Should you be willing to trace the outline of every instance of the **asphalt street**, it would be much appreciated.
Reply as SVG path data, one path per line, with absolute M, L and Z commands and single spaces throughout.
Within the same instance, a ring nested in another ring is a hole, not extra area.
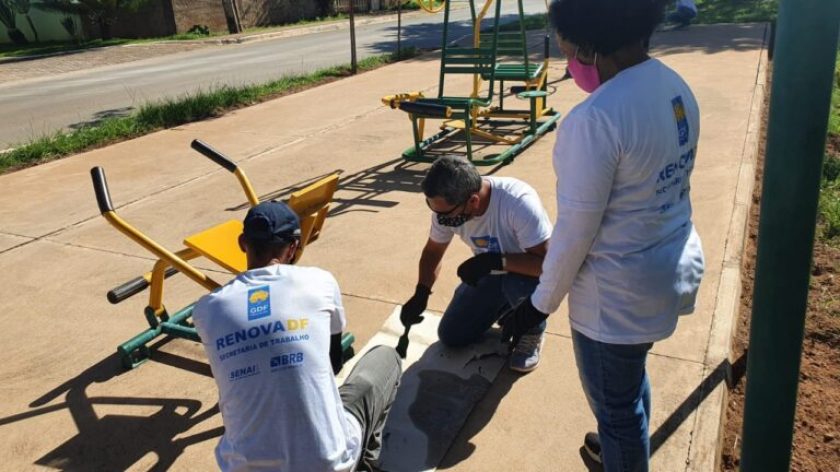
M 0 84 L 0 150 L 61 129 L 74 129 L 107 116 L 124 115 L 146 102 L 177 96 L 221 86 L 268 82 L 286 75 L 303 73 L 350 62 L 349 29 L 291 37 L 217 46 L 132 62 Z M 423 48 L 439 48 L 441 41 L 443 13 L 414 15 L 403 20 L 402 37 L 403 44 Z M 357 52 L 359 59 L 396 50 L 397 26 L 394 22 L 356 26 Z M 457 10 L 453 7 L 450 38 L 458 38 L 470 33 L 469 10 L 461 5 Z M 516 20 L 516 3 L 509 2 L 502 7 L 501 22 Z M 526 13 L 545 12 L 545 0 L 524 0 Z

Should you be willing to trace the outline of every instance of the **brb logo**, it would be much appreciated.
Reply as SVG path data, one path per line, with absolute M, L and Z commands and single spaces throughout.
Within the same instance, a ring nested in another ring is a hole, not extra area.
M 248 293 L 248 321 L 259 319 L 270 316 L 270 293 L 269 286 L 266 285 L 250 289 Z
M 294 367 L 298 366 L 302 364 L 304 359 L 304 352 L 296 352 L 294 353 L 285 354 L 277 356 L 271 358 L 270 365 L 273 370 L 290 367 Z

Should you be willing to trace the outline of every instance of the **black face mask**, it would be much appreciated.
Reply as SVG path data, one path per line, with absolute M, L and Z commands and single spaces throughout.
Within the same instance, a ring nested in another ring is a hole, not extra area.
M 439 214 L 436 215 L 437 219 L 437 222 L 443 226 L 452 227 L 457 227 L 461 226 L 467 222 L 470 218 L 470 216 L 462 213 L 456 216 L 446 216 Z

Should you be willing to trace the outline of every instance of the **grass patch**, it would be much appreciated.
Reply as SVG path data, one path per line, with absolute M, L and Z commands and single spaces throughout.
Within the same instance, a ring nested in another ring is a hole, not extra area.
M 838 58 L 836 65 L 833 85 L 832 96 L 829 119 L 828 132 L 831 135 L 840 136 L 840 58 Z
M 226 33 L 212 33 L 208 35 L 197 33 L 191 33 L 187 32 L 164 37 L 147 38 L 137 39 L 116 38 L 108 40 L 97 39 L 78 42 L 49 42 L 33 43 L 23 46 L 11 44 L 0 44 L 0 58 L 7 57 L 20 57 L 44 55 L 56 53 L 130 44 L 138 44 L 154 42 L 180 40 L 190 40 L 205 39 L 211 36 L 218 36 Z
M 818 238 L 823 240 L 834 246 L 840 245 L 840 58 L 836 64 L 828 129 L 827 149 L 823 165 L 821 189 L 818 211 L 818 229 L 817 234 Z
M 402 11 L 410 11 L 419 10 L 420 6 L 413 0 L 408 0 L 403 2 L 401 7 Z M 399 9 L 398 5 L 394 4 L 384 8 L 382 11 L 397 12 Z M 436 8 L 441 3 L 435 0 L 434 7 Z
M 223 86 L 145 105 L 130 116 L 108 118 L 94 125 L 70 132 L 60 132 L 34 140 L 13 150 L 0 154 L 0 173 L 6 172 L 56 159 L 61 157 L 144 135 L 159 130 L 222 115 L 229 111 L 254 104 L 350 75 L 350 65 L 344 65 L 316 71 L 310 74 L 284 77 L 270 83 L 239 87 Z M 395 62 L 417 56 L 419 52 L 413 48 L 404 48 L 399 58 L 394 53 L 374 56 L 358 61 L 358 71 L 365 72 Z
M 732 23 L 764 22 L 774 20 L 777 14 L 778 6 L 778 0 L 696 0 L 696 5 L 698 9 L 698 15 L 693 22 L 697 24 Z M 526 30 L 542 29 L 546 28 L 547 14 L 527 14 L 524 20 Z M 519 20 L 500 25 L 500 31 L 517 31 L 521 28 Z
M 547 22 L 547 15 L 543 13 L 538 14 L 532 14 L 526 15 L 523 21 L 517 20 L 499 25 L 499 31 L 519 31 L 521 27 L 519 23 L 524 23 L 526 30 L 545 29 Z
M 766 22 L 776 19 L 778 7 L 778 0 L 696 0 L 696 5 L 698 9 L 698 15 L 693 22 L 699 24 L 730 23 Z
M 312 18 L 313 19 L 303 19 L 293 23 L 279 25 L 265 26 L 257 26 L 245 29 L 243 33 L 258 33 L 267 32 L 289 28 L 310 25 L 316 23 L 332 22 L 345 20 L 349 19 L 349 15 L 342 13 L 328 16 Z

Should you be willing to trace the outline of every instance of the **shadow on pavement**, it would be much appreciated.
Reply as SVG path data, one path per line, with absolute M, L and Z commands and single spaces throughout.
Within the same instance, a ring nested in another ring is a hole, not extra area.
M 727 51 L 744 51 L 755 50 L 763 48 L 769 32 L 769 25 L 761 24 L 742 24 L 738 25 L 704 25 L 690 26 L 686 28 L 656 33 L 651 40 L 652 56 L 663 56 L 697 52 L 712 54 Z M 732 34 L 733 29 L 741 34 Z
M 432 23 L 403 24 L 401 31 L 401 42 L 403 47 L 412 46 L 423 49 L 436 49 L 441 48 L 443 30 L 442 17 L 443 13 L 441 11 L 440 22 Z M 396 51 L 398 27 L 395 19 L 393 25 L 387 28 L 384 33 L 388 38 L 374 43 L 366 48 L 377 53 L 388 53 Z M 452 21 L 449 26 L 448 37 L 450 42 L 472 35 L 472 27 L 470 19 L 464 21 Z M 518 19 L 518 14 L 501 14 L 499 21 L 501 25 Z M 482 23 L 483 28 L 492 27 L 492 19 L 485 19 Z M 419 58 L 421 60 L 431 55 L 426 55 Z M 490 12 L 487 16 L 493 16 Z
M 421 191 L 420 184 L 428 168 L 427 164 L 406 162 L 403 158 L 396 158 L 345 176 L 344 170 L 340 169 L 303 180 L 286 187 L 259 196 L 260 201 L 285 199 L 295 192 L 329 175 L 336 173 L 340 175 L 339 184 L 328 215 L 331 217 L 355 211 L 376 212 L 382 208 L 392 208 L 400 202 L 381 198 L 390 192 L 408 192 L 417 193 Z M 238 211 L 248 208 L 248 202 L 243 202 L 225 210 L 229 211 Z M 359 206 L 369 208 L 353 208 Z
M 652 457 L 667 440 L 691 415 L 714 390 L 720 383 L 725 382 L 728 388 L 733 388 L 744 376 L 746 369 L 747 352 L 745 352 L 733 364 L 727 359 L 723 361 L 707 376 L 660 426 L 650 437 L 650 453 Z
M 130 106 L 120 108 L 105 110 L 97 112 L 92 116 L 90 120 L 82 121 L 68 125 L 68 128 L 75 130 L 99 125 L 104 121 L 111 118 L 117 118 L 129 116 L 134 111 L 134 107 Z
M 37 465 L 65 470 L 125 470 L 150 453 L 157 457 L 157 463 L 149 470 L 167 470 L 188 446 L 221 436 L 223 428 L 219 427 L 181 438 L 173 439 L 220 412 L 217 404 L 200 414 L 202 402 L 187 398 L 88 397 L 86 389 L 96 383 L 104 383 L 126 373 L 121 366 L 118 355 L 114 353 L 29 404 L 31 410 L 0 419 L 0 426 L 23 421 L 66 409 L 70 413 L 78 433 L 35 461 Z M 139 406 L 139 411 L 148 411 L 149 407 L 157 407 L 154 413 L 133 415 L 107 413 L 101 416 L 94 409 L 94 405 L 111 405 L 123 407 Z M 157 352 L 156 359 L 173 361 L 174 355 L 162 356 Z M 65 401 L 51 405 L 47 404 L 66 394 Z
M 468 459 L 477 447 L 469 440 L 481 432 L 492 419 L 501 401 L 510 391 L 514 383 L 523 375 L 510 370 L 504 365 L 485 395 L 474 408 L 463 428 L 458 434 L 438 466 L 439 469 L 449 469 Z

